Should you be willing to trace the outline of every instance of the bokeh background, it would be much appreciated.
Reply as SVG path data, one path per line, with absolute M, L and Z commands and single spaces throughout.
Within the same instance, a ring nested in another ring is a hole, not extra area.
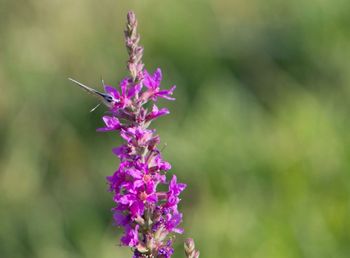
M 117 247 L 121 231 L 113 228 L 111 219 L 112 195 L 108 192 L 105 177 L 113 173 L 119 162 L 110 150 L 121 142 L 117 135 L 96 133 L 95 128 L 102 126 L 103 107 L 90 114 L 96 101 L 69 82 L 66 77 L 73 77 L 91 86 L 100 87 L 100 77 L 113 86 L 127 73 L 125 67 L 127 56 L 123 41 L 123 32 L 126 12 L 131 8 L 136 12 L 145 53 L 144 60 L 147 69 L 152 70 L 159 66 L 164 70 L 164 88 L 176 84 L 176 102 L 162 102 L 160 106 L 168 106 L 172 113 L 154 123 L 165 144 L 164 155 L 173 165 L 172 173 L 188 184 L 181 206 L 184 216 L 185 234 L 176 240 L 176 257 L 183 257 L 182 244 L 184 237 L 194 237 L 203 257 L 262 258 L 350 258 L 350 110 L 350 0 L 279 1 L 275 0 L 142 0 L 135 1 L 51 0 L 1 0 L 0 5 L 0 258 L 96 258 L 131 257 L 130 249 Z

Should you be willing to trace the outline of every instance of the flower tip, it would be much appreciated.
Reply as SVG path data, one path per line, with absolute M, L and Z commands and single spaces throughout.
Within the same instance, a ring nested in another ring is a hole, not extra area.
M 128 23 L 131 24 L 135 22 L 136 18 L 136 16 L 134 12 L 130 10 L 129 12 L 128 10 L 127 17 Z

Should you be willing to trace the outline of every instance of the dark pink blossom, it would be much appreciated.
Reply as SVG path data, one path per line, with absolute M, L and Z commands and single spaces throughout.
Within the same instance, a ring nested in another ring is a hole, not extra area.
M 170 100 L 175 100 L 175 98 L 171 97 L 172 94 L 176 87 L 175 85 L 173 86 L 168 90 L 160 90 L 160 86 L 162 78 L 161 68 L 157 68 L 153 75 L 150 75 L 145 69 L 143 76 L 143 83 L 148 89 L 148 90 L 144 92 L 142 97 L 145 101 L 146 100 L 150 98 L 154 101 L 157 101 L 158 96 L 159 97 L 164 98 Z
M 136 225 L 135 228 L 134 228 L 130 226 L 126 226 L 125 229 L 125 233 L 123 237 L 121 239 L 122 244 L 127 245 L 125 246 L 135 247 L 138 243 L 139 242 L 138 233 L 139 225 Z
M 103 132 L 108 131 L 118 130 L 121 129 L 121 125 L 118 119 L 119 118 L 107 116 L 103 116 L 103 121 L 104 121 L 106 126 L 102 128 L 98 128 L 97 131 Z
M 157 106 L 154 103 L 152 110 L 148 115 L 147 113 L 146 120 L 147 121 L 149 121 L 154 119 L 160 116 L 166 115 L 170 113 L 169 109 L 163 108 L 159 110 Z

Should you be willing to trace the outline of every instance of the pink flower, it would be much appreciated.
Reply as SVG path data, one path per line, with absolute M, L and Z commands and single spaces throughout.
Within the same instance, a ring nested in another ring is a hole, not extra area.
M 152 110 L 148 115 L 147 113 L 146 120 L 147 121 L 149 121 L 161 116 L 166 115 L 170 113 L 168 109 L 164 108 L 163 108 L 159 110 L 157 106 L 154 103 Z
M 149 74 L 145 69 L 144 74 L 143 84 L 149 89 L 145 91 L 142 97 L 145 101 L 146 100 L 150 98 L 154 101 L 157 101 L 158 96 L 159 97 L 164 98 L 170 100 L 175 100 L 175 98 L 170 97 L 173 93 L 174 89 L 175 91 L 176 85 L 172 86 L 170 90 L 160 90 L 160 85 L 162 78 L 161 68 L 157 68 L 153 76 Z
M 103 116 L 103 120 L 105 123 L 106 127 L 100 128 L 97 129 L 97 131 L 103 132 L 117 130 L 121 129 L 121 125 L 118 119 L 119 118 L 107 116 Z

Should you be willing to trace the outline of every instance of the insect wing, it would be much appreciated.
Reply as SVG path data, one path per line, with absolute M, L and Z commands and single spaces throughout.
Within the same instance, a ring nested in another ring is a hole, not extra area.
M 83 84 L 82 83 L 71 78 L 68 78 L 68 79 L 76 84 L 83 89 L 97 98 L 108 107 L 111 107 L 113 104 L 113 98 L 109 94 L 103 93 L 100 92 Z

